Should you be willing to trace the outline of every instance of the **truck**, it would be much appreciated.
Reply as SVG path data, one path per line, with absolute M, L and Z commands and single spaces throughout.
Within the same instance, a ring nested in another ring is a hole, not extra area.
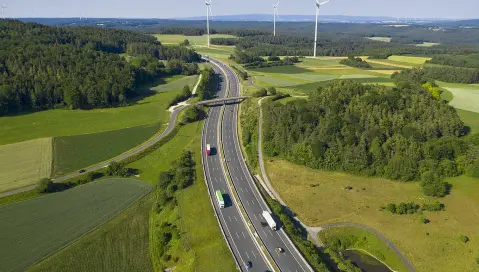
M 216 192 L 216 196 L 218 203 L 218 204 L 220 208 L 224 208 L 225 207 L 225 203 L 223 197 L 223 196 L 220 190 L 217 190 Z
M 272 230 L 276 231 L 277 229 L 277 225 L 271 214 L 267 211 L 263 211 L 262 215 L 266 221 L 268 225 Z
M 206 147 L 206 152 L 207 156 L 210 156 L 211 154 L 211 148 L 210 144 L 207 144 Z

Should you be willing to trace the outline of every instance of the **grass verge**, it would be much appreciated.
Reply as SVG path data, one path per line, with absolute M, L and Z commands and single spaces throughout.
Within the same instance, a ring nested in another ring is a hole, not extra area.
M 202 123 L 198 122 L 182 126 L 178 131 L 175 137 L 160 147 L 141 159 L 127 166 L 141 170 L 141 178 L 156 185 L 159 172 L 168 170 L 171 164 L 181 153 L 186 148 L 194 153 L 196 165 L 196 179 L 192 186 L 178 192 L 176 196 L 178 205 L 174 209 L 157 214 L 153 210 L 150 222 L 150 248 L 152 260 L 156 271 L 164 267 L 176 266 L 176 271 L 191 271 L 195 269 L 199 271 L 234 271 L 236 266 L 226 243 L 223 239 L 208 196 L 201 165 L 201 152 L 200 148 Z M 181 233 L 180 238 L 172 244 L 166 255 L 174 256 L 167 262 L 155 254 L 157 237 L 153 236 L 162 223 L 166 221 L 177 226 Z M 179 258 L 176 263 L 174 257 Z M 201 223 L 197 219 L 201 217 Z
M 149 234 L 148 230 L 149 214 L 153 201 L 153 194 L 150 194 L 138 201 L 129 208 L 105 224 L 93 231 L 59 252 L 46 259 L 42 262 L 27 271 L 94 271 L 98 272 L 105 271 L 153 271 L 152 265 L 149 252 Z

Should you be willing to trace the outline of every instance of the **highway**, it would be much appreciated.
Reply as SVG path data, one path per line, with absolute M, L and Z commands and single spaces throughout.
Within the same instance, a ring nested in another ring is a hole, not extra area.
M 221 159 L 219 155 L 215 150 L 220 146 L 219 140 L 219 120 L 223 107 L 211 107 L 204 124 L 202 139 L 202 157 L 204 170 L 210 196 L 211 196 L 218 218 L 226 238 L 235 258 L 239 262 L 241 271 L 247 271 L 244 263 L 251 262 L 252 266 L 249 271 L 270 271 L 271 269 L 260 250 L 241 215 L 237 204 L 233 202 L 231 193 Z M 216 201 L 215 190 L 220 190 L 225 198 L 225 208 L 221 209 Z M 227 88 L 226 81 L 220 82 L 220 89 L 218 93 L 218 97 L 225 97 Z M 208 143 L 214 148 L 212 156 L 207 156 L 205 150 Z M 217 65 L 212 65 L 217 74 L 222 74 Z
M 313 271 L 309 265 L 300 254 L 282 229 L 275 231 L 271 230 L 268 226 L 263 226 L 262 222 L 265 222 L 262 216 L 262 211 L 269 209 L 257 188 L 247 167 L 241 151 L 237 132 L 238 120 L 238 104 L 224 105 L 225 109 L 221 127 L 221 141 L 224 152 L 227 169 L 241 203 L 245 209 L 248 217 L 265 246 L 281 271 Z M 223 71 L 229 80 L 230 86 L 229 96 L 236 97 L 240 95 L 239 80 L 236 74 L 229 66 L 220 64 L 223 69 Z M 286 251 L 283 253 L 277 253 L 275 249 L 280 247 Z M 209 138 L 204 139 L 210 143 L 217 143 L 217 138 L 213 141 Z M 217 156 L 211 156 L 213 159 L 218 160 Z M 210 124 L 207 130 L 212 126 Z M 214 131 L 215 135 L 218 132 Z

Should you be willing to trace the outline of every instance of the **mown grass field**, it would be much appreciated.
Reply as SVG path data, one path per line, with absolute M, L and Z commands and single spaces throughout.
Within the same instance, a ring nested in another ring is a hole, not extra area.
M 0 117 L 0 145 L 40 138 L 56 136 L 65 136 L 94 133 L 108 131 L 157 123 L 166 123 L 168 119 L 169 113 L 166 108 L 170 101 L 176 96 L 178 92 L 171 91 L 169 92 L 159 93 L 145 98 L 130 106 L 114 108 L 87 110 L 65 110 L 59 109 L 49 110 L 15 116 Z
M 54 271 L 58 272 L 81 271 L 109 272 L 110 271 L 140 271 L 144 272 L 153 271 L 149 249 L 149 216 L 153 200 L 153 193 L 143 198 L 99 228 L 81 238 L 64 249 L 46 259 L 39 264 L 27 270 L 32 272 L 41 271 Z
M 71 172 L 76 171 L 88 166 L 96 164 L 114 157 L 144 142 L 158 132 L 163 130 L 164 126 L 158 124 L 147 125 L 117 130 L 90 134 L 59 137 L 55 137 L 53 143 L 53 176 L 61 176 Z
M 386 263 L 391 268 L 396 271 L 405 272 L 409 271 L 407 267 L 403 264 L 401 260 L 393 250 L 388 247 L 388 245 L 373 233 L 358 227 L 336 227 L 323 230 L 319 233 L 318 238 L 324 243 L 333 243 L 338 240 L 343 241 L 347 241 L 351 244 L 349 248 L 360 249 L 365 251 L 374 256 L 382 262 Z
M 401 251 L 415 267 L 417 271 L 436 271 L 440 272 L 467 271 L 477 271 L 476 259 L 479 251 L 479 200 L 479 180 L 462 176 L 455 178 L 446 179 L 452 186 L 451 194 L 438 200 L 446 205 L 445 211 L 439 212 L 423 212 L 430 221 L 429 225 L 420 222 L 420 215 L 393 215 L 378 209 L 388 203 L 411 202 L 422 204 L 433 199 L 424 196 L 418 183 L 410 183 L 396 182 L 379 178 L 360 177 L 341 173 L 319 171 L 280 160 L 267 160 L 267 166 L 268 174 L 274 187 L 281 195 L 283 199 L 304 222 L 311 226 L 319 226 L 326 223 L 343 222 L 356 222 L 372 227 L 390 239 Z M 461 234 L 466 235 L 471 239 L 468 243 L 463 243 L 458 239 Z M 352 186 L 354 190 L 343 190 L 347 186 Z
M 0 145 L 0 192 L 12 190 L 34 184 L 42 178 L 50 177 L 52 168 L 52 138 L 44 138 L 5 145 Z
M 479 113 L 475 112 L 467 111 L 459 109 L 456 109 L 458 114 L 465 125 L 469 127 L 471 131 L 471 133 L 479 133 Z
M 177 195 L 178 206 L 173 210 L 154 216 L 150 222 L 151 230 L 153 234 L 160 223 L 166 220 L 178 226 L 182 237 L 168 249 L 168 254 L 179 258 L 178 262 L 166 262 L 159 257 L 155 255 L 155 249 L 151 248 L 153 262 L 168 267 L 176 266 L 176 271 L 222 271 L 235 271 L 235 264 L 225 242 L 222 237 L 218 224 L 214 216 L 204 180 L 201 163 L 200 143 L 201 137 L 202 123 L 193 123 L 182 127 L 174 138 L 149 155 L 138 161 L 128 166 L 141 170 L 140 178 L 156 184 L 159 172 L 169 169 L 171 164 L 185 148 L 195 153 L 196 171 L 196 180 L 193 185 L 181 191 Z M 154 247 L 156 238 L 150 236 L 150 246 Z M 201 217 L 201 223 L 197 219 Z
M 104 223 L 109 219 L 123 210 L 138 199 L 151 191 L 152 185 L 129 179 L 105 179 L 74 188 L 61 193 L 57 193 L 13 204 L 0 207 L 0 242 L 0 261 L 3 271 L 22 271 L 70 243 L 83 234 Z

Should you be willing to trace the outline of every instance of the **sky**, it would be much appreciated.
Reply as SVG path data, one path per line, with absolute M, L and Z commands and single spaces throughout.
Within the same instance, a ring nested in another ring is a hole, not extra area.
M 204 0 L 104 0 L 0 0 L 0 4 L 6 5 L 5 16 L 10 18 L 19 17 L 73 17 L 134 18 L 171 18 L 201 16 L 206 14 Z M 479 18 L 479 0 L 350 0 L 333 0 L 322 7 L 321 14 L 332 15 L 387 16 L 406 18 L 449 18 L 454 19 Z M 213 15 L 254 14 L 272 13 L 272 6 L 277 0 L 212 0 L 212 7 Z M 282 0 L 279 7 L 279 14 L 306 15 L 314 14 L 314 0 Z

